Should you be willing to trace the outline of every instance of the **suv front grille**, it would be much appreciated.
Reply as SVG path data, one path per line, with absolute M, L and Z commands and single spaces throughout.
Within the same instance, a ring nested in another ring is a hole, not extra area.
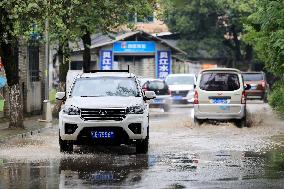
M 171 91 L 172 96 L 179 96 L 186 97 L 189 91 L 187 90 L 182 90 L 180 91 Z
M 106 120 L 113 121 L 122 121 L 126 116 L 126 109 L 81 109 L 81 118 L 86 121 L 102 121 Z

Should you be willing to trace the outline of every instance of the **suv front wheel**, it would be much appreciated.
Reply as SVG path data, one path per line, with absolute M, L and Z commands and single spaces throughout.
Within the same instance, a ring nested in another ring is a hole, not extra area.
M 148 152 L 149 140 L 149 127 L 148 125 L 147 132 L 147 137 L 145 139 L 139 140 L 136 141 L 136 153 L 146 154 Z
M 60 152 L 66 153 L 70 153 L 73 152 L 73 144 L 67 141 L 62 140 L 59 134 L 59 140 Z

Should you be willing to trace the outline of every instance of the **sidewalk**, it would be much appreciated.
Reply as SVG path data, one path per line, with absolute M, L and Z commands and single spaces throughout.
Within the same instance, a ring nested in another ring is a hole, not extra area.
M 51 123 L 44 122 L 38 121 L 43 117 L 39 115 L 40 116 L 34 116 L 25 118 L 24 123 L 25 128 L 23 129 L 10 129 L 9 126 L 9 121 L 10 120 L 6 119 L 1 120 L 0 125 L 0 142 L 16 136 L 18 135 L 22 135 L 31 134 L 34 132 L 38 132 L 42 129 L 45 128 L 50 127 L 56 123 L 56 121 L 54 121 Z

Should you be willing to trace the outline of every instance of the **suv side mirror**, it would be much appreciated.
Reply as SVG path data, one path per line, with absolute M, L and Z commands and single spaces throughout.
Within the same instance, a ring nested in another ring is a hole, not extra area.
M 250 90 L 251 89 L 251 85 L 250 84 L 246 84 L 245 89 L 246 90 Z
M 55 97 L 56 97 L 57 100 L 65 100 L 66 96 L 65 92 L 57 92 Z
M 145 95 L 144 100 L 150 100 L 156 98 L 156 95 L 154 91 L 145 91 Z

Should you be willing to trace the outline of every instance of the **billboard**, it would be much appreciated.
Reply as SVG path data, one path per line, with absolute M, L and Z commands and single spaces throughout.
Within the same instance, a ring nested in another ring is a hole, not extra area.
M 161 79 L 165 79 L 171 72 L 171 52 L 169 51 L 157 51 L 157 78 Z

